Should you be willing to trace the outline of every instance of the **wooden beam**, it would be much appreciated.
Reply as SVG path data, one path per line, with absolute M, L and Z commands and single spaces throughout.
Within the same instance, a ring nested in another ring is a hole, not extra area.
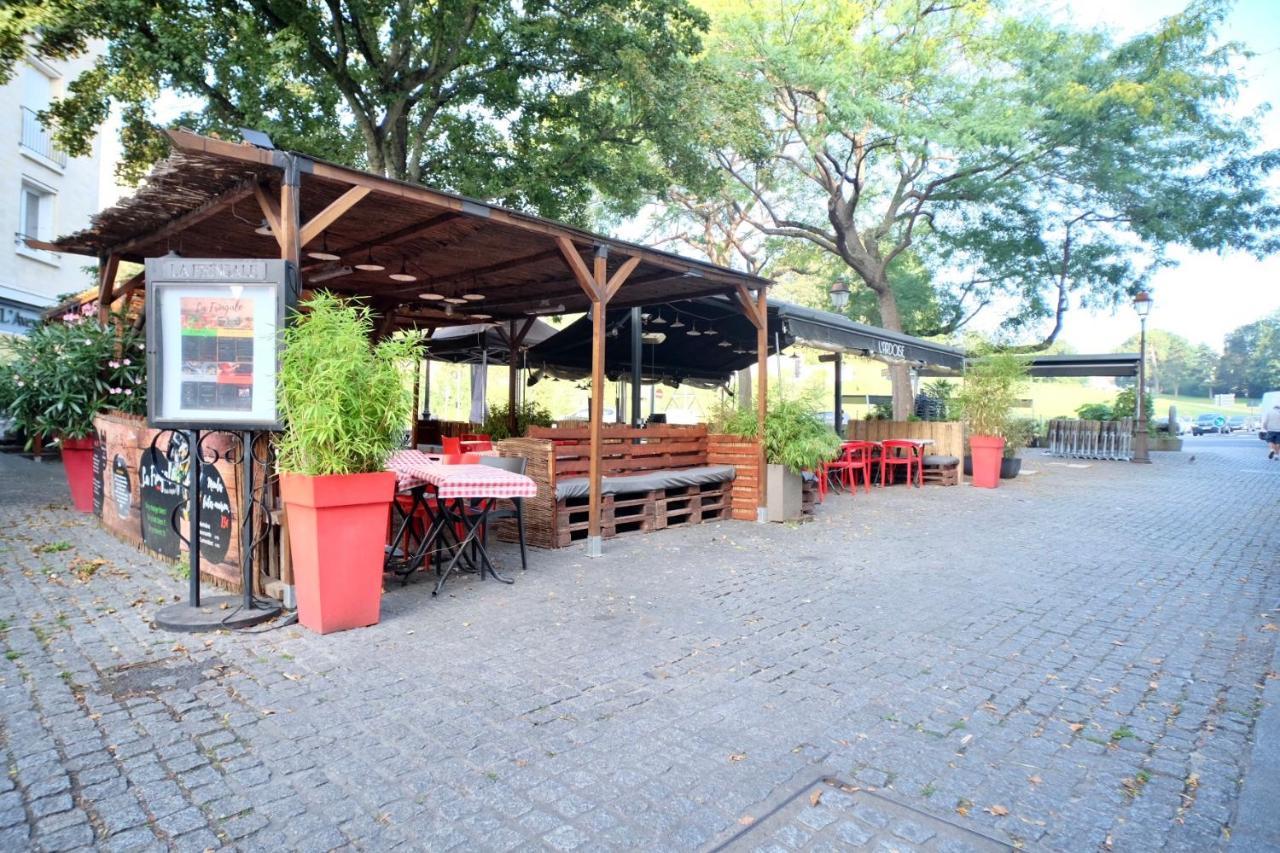
M 761 320 L 758 314 L 755 302 L 745 286 L 740 283 L 736 284 L 736 290 L 739 306 L 744 314 L 758 330 L 761 328 Z M 764 321 L 767 322 L 767 316 Z
M 605 294 L 604 301 L 609 302 L 620 288 L 627 280 L 631 274 L 642 260 L 637 256 L 633 256 L 626 260 L 623 264 L 608 280 L 605 290 Z
M 491 264 L 471 270 L 452 274 L 436 278 L 429 278 L 422 282 L 416 283 L 411 286 L 399 286 L 387 289 L 387 293 L 414 293 L 427 289 L 441 288 L 460 282 L 465 282 L 483 276 L 550 259 L 560 254 L 559 249 L 554 249 Z M 539 296 L 530 301 L 535 301 L 543 297 Z
M 118 254 L 113 253 L 104 258 L 100 265 L 99 276 L 98 319 L 100 325 L 105 326 L 110 316 L 110 312 L 114 282 L 118 269 L 120 258 Z
M 530 317 L 525 319 L 516 335 L 515 345 L 518 346 L 523 344 L 529 332 L 533 327 L 536 321 L 537 317 Z
M 418 237 L 437 227 L 459 218 L 461 214 L 453 212 L 444 212 L 409 226 L 376 237 L 343 247 L 339 250 L 344 254 L 353 254 L 369 250 L 373 248 L 389 246 Z
M 281 216 L 280 207 L 277 201 L 269 196 L 263 184 L 259 183 L 254 185 L 254 194 L 265 219 L 272 232 L 272 235 L 283 249 L 282 241 Z
M 107 253 L 123 256 L 129 255 L 137 250 L 190 228 L 253 194 L 257 181 L 253 180 L 240 183 L 221 196 L 210 200 L 192 210 L 171 219 L 157 229 L 147 234 L 128 240 L 109 249 Z
M 122 299 L 127 297 L 137 288 L 145 283 L 144 273 L 139 272 L 127 280 L 118 288 L 114 290 L 111 299 L 112 304 Z
M 353 186 L 327 206 L 318 214 L 302 226 L 300 242 L 303 247 L 308 244 L 371 192 L 371 188 L 360 186 Z
M 603 294 L 592 273 L 587 267 L 576 247 L 571 240 L 563 236 L 557 236 L 556 240 L 561 254 L 570 268 L 575 280 L 593 303 L 600 302 Z
M 281 258 L 292 262 L 300 267 L 301 255 L 300 228 L 300 176 L 296 170 L 287 170 L 281 185 L 280 208 L 280 230 L 278 238 L 281 250 Z

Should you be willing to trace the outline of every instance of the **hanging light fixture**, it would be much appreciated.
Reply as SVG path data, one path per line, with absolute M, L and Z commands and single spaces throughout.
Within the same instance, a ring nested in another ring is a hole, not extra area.
M 492 315 L 484 313 L 476 313 L 471 315 L 472 318 L 478 320 L 488 320 L 492 319 Z
M 707 329 L 703 333 L 704 335 L 709 336 L 717 336 L 719 333 L 709 323 Z
M 407 271 L 407 265 L 406 261 L 402 256 L 402 263 L 399 272 L 389 274 L 389 278 L 396 281 L 405 282 L 409 282 L 416 281 L 417 277 Z
M 418 294 L 420 299 L 431 301 L 438 301 L 444 298 L 442 294 L 431 292 L 426 292 Z
M 476 293 L 467 293 L 462 295 L 462 299 L 466 301 L 480 301 L 486 298 L 484 294 Z
M 320 250 L 313 250 L 308 252 L 307 256 L 317 260 L 336 261 L 341 259 L 339 255 L 332 252 L 328 249 L 327 242 L 327 232 L 322 234 L 322 246 Z
M 734 345 L 727 339 L 722 339 L 718 344 L 719 347 L 726 348 L 732 347 Z
M 373 259 L 370 248 L 367 252 L 367 258 L 365 262 L 357 263 L 353 265 L 355 269 L 372 272 L 385 270 L 385 266 L 378 263 Z
M 457 297 L 445 297 L 444 300 L 447 303 L 453 305 L 459 305 L 466 304 L 467 300 L 465 298 Z
M 842 312 L 848 304 L 850 295 L 850 290 L 848 282 L 844 278 L 839 278 L 830 286 L 830 298 L 833 306 L 837 312 Z
M 673 323 L 671 323 L 671 329 L 681 329 L 685 328 L 685 324 L 682 321 L 679 315 L 677 315 Z
M 273 235 L 273 231 L 268 221 L 264 217 L 261 221 L 260 225 L 254 229 L 254 233 L 265 236 L 269 236 Z
M 689 330 L 686 334 L 689 336 L 701 336 L 702 332 L 699 331 L 695 322 L 689 329 Z
M 668 322 L 660 312 L 656 313 L 652 321 L 653 325 L 661 325 L 668 324 Z

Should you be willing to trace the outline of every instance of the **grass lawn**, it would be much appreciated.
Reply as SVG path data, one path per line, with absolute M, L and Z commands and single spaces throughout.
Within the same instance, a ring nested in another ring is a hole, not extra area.
M 1113 387 L 1104 387 L 1065 380 L 1034 380 L 1024 398 L 1032 400 L 1031 410 L 1020 410 L 1020 414 L 1024 413 L 1040 419 L 1048 419 L 1062 417 L 1074 417 L 1077 407 L 1090 403 L 1108 403 L 1113 401 L 1120 389 Z M 1203 413 L 1217 413 L 1225 416 L 1238 415 L 1257 415 L 1257 401 L 1246 401 L 1239 399 L 1235 406 L 1215 406 L 1210 399 L 1201 397 L 1177 396 L 1161 394 L 1156 396 L 1154 409 L 1156 417 L 1166 416 L 1170 405 L 1176 405 L 1180 417 L 1194 417 Z

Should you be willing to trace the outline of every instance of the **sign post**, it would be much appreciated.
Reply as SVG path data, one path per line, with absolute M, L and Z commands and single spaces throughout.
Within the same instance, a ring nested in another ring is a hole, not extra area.
M 254 431 L 277 431 L 281 426 L 275 386 L 286 312 L 297 300 L 296 266 L 277 259 L 192 259 L 171 255 L 146 261 L 148 425 L 164 430 L 188 431 L 187 500 L 187 538 L 190 572 L 189 601 L 164 608 L 156 614 L 156 626 L 173 631 L 189 632 L 248 627 L 279 615 L 280 607 L 254 597 L 252 562 Z M 240 542 L 241 596 L 218 596 L 202 600 L 200 589 L 201 548 L 207 546 L 218 552 L 209 558 L 221 561 L 226 551 L 233 508 L 228 489 L 210 460 L 203 459 L 202 433 L 227 432 L 239 445 L 241 464 Z M 203 518 L 208 510 L 218 513 L 222 524 L 210 524 L 207 538 Z M 172 521 L 176 533 L 180 512 L 174 512 Z

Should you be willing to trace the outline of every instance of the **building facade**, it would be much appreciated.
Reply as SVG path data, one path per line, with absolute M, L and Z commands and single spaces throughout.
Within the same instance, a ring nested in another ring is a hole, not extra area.
M 0 87 L 0 233 L 4 239 L 0 240 L 0 333 L 23 333 L 40 319 L 40 313 L 57 302 L 60 295 L 81 291 L 93 284 L 90 259 L 31 248 L 23 242 L 27 237 L 48 240 L 84 228 L 100 205 L 103 179 L 101 134 L 88 157 L 69 157 L 53 145 L 51 135 L 39 122 L 38 113 L 63 94 L 67 85 L 94 60 L 90 54 L 68 62 L 45 61 L 30 54 L 15 70 L 10 82 Z

